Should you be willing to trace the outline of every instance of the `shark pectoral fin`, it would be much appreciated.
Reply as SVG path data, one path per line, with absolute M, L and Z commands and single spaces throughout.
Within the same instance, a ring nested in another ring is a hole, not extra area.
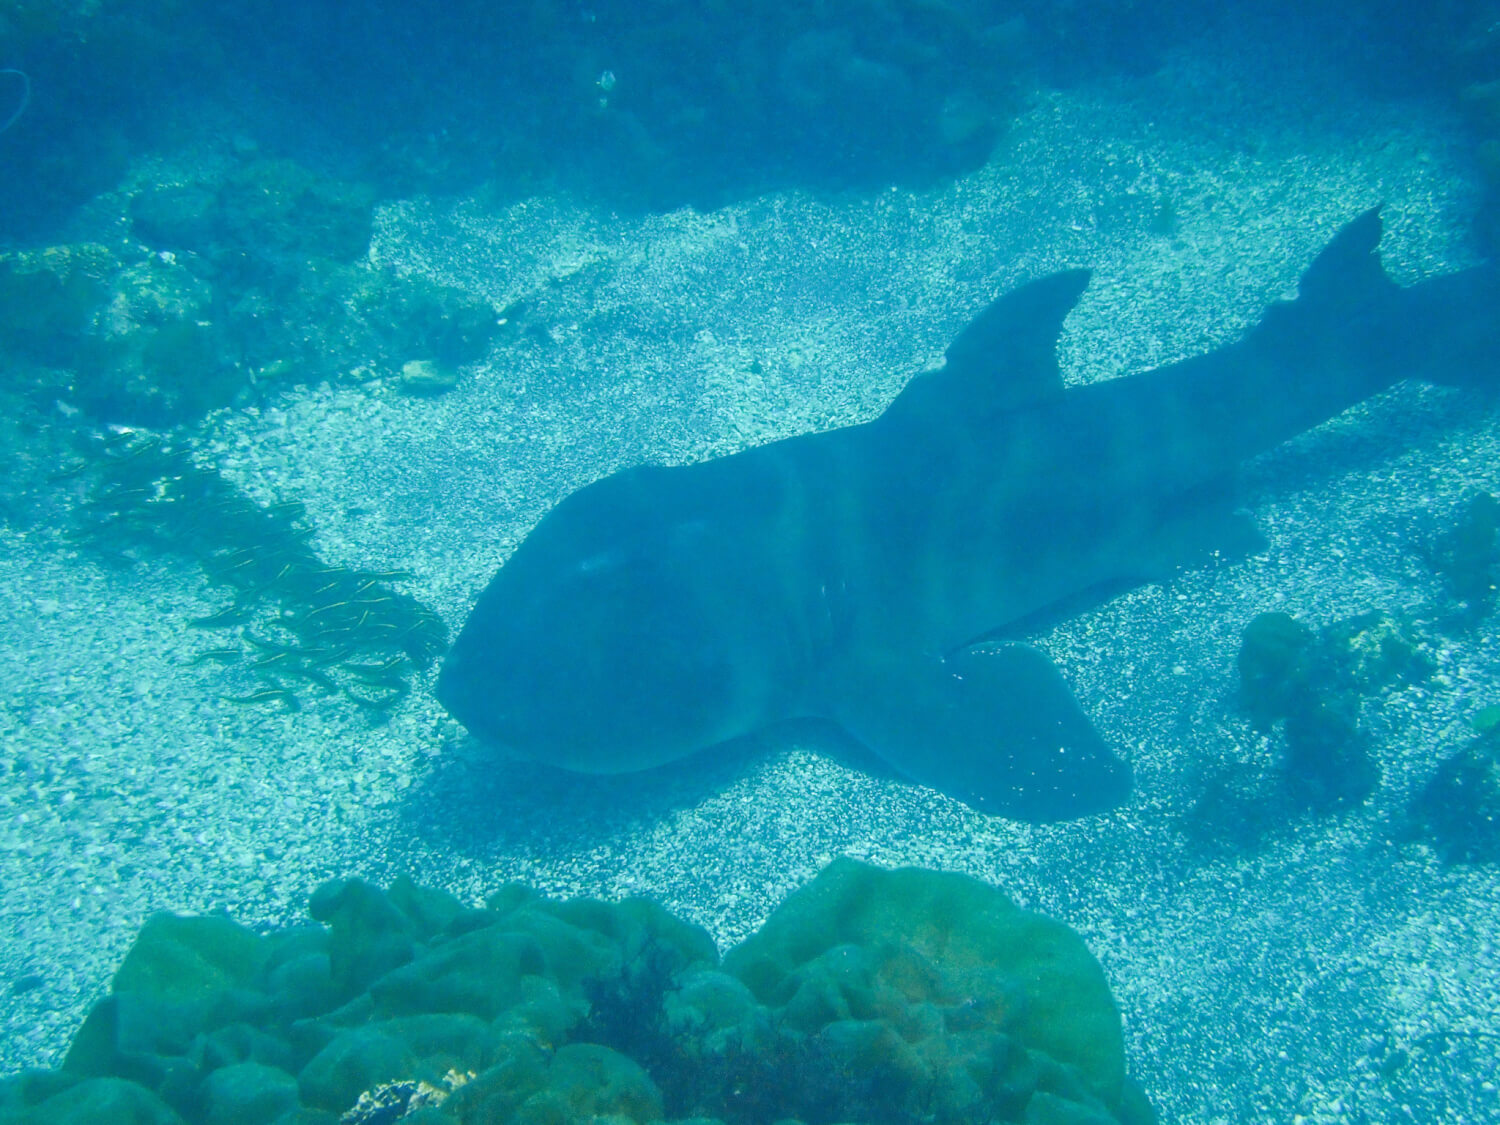
M 1038 822 L 1065 819 L 1104 811 L 1124 800 L 1131 787 L 1131 769 L 1104 744 L 1049 658 L 1031 646 L 1012 643 L 993 648 L 967 649 L 944 659 L 874 658 L 848 668 L 834 711 L 838 722 L 904 778 L 938 790 L 982 812 Z

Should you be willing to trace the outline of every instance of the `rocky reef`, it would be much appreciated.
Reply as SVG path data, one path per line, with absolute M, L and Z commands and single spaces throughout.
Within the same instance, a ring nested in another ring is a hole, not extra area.
M 1380 778 L 1379 766 L 1361 721 L 1362 711 L 1389 692 L 1426 680 L 1435 668 L 1432 650 L 1435 642 L 1422 621 L 1371 610 L 1315 629 L 1283 612 L 1257 614 L 1244 627 L 1237 659 L 1240 708 L 1256 730 L 1272 736 L 1281 750 L 1275 768 L 1235 761 L 1216 763 L 1204 772 L 1198 798 L 1187 816 L 1185 827 L 1202 844 L 1252 850 L 1267 836 L 1309 815 L 1328 815 L 1360 806 L 1372 794 Z
M 841 858 L 785 901 L 756 934 L 721 958 L 708 934 L 645 899 L 554 901 L 520 885 L 506 886 L 478 909 L 401 881 L 384 892 L 356 879 L 325 884 L 310 902 L 314 922 L 260 935 L 223 916 L 151 916 L 57 1071 L 29 1071 L 0 1083 L 0 1123 L 22 1125 L 110 1122 L 325 1123 L 516 1121 L 536 1125 L 607 1119 L 614 1123 L 714 1119 L 730 1122 L 1025 1122 L 1037 1125 L 1138 1125 L 1156 1120 L 1147 1100 L 1125 1075 L 1120 1018 L 1098 963 L 1066 925 L 1023 910 L 994 888 L 960 875 L 913 869 L 888 871 Z
M 387 379 L 399 389 L 431 394 L 433 382 L 484 356 L 497 330 L 495 308 L 470 294 L 374 267 L 367 262 L 373 198 L 368 188 L 314 173 L 296 163 L 251 155 L 192 183 L 143 183 L 100 203 L 130 235 L 116 241 L 64 243 L 0 255 L 0 354 L 6 370 L 0 390 L 46 410 L 59 402 L 92 421 L 161 427 L 194 422 L 210 409 L 259 399 L 295 385 Z M 414 363 L 427 373 L 410 387 L 404 373 Z
M 1203 771 L 1197 801 L 1184 819 L 1189 834 L 1205 844 L 1252 849 L 1268 836 L 1306 816 L 1343 812 L 1364 803 L 1379 781 L 1379 766 L 1360 719 L 1389 693 L 1430 680 L 1441 688 L 1449 681 L 1436 673 L 1438 651 L 1455 635 L 1473 635 L 1489 628 L 1500 565 L 1500 499 L 1479 491 L 1430 529 L 1419 551 L 1441 586 L 1437 597 L 1397 614 L 1373 610 L 1315 628 L 1283 612 L 1258 613 L 1244 626 L 1237 660 L 1240 708 L 1254 729 L 1270 736 L 1280 752 L 1274 768 L 1241 761 L 1218 762 Z M 1427 843 L 1444 863 L 1492 863 L 1500 858 L 1500 706 L 1490 702 L 1471 711 L 1472 738 L 1434 765 L 1423 786 L 1411 798 L 1392 838 Z

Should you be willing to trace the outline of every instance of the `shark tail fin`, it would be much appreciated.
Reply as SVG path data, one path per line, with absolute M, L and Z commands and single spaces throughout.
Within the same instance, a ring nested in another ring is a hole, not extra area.
M 1493 263 L 1429 280 L 1402 293 L 1409 305 L 1408 316 L 1426 342 L 1419 361 L 1409 375 L 1436 384 L 1493 391 L 1500 388 L 1500 307 L 1500 268 Z
M 1414 364 L 1425 354 L 1427 342 L 1407 307 L 1408 293 L 1387 277 L 1377 251 L 1383 228 L 1379 208 L 1375 206 L 1343 226 L 1300 276 L 1297 299 L 1275 303 L 1245 339 L 1245 345 L 1282 378 L 1281 392 L 1296 401 L 1295 422 L 1299 430 L 1324 419 L 1410 375 Z M 1279 440 L 1292 435 L 1282 431 Z
M 1426 280 L 1408 288 L 1398 287 L 1384 272 L 1377 250 L 1383 229 L 1378 206 L 1346 224 L 1299 279 L 1299 299 L 1287 307 L 1286 327 L 1306 325 L 1335 315 L 1344 322 L 1344 337 L 1369 352 L 1366 369 L 1380 373 L 1387 383 L 1405 377 L 1451 386 L 1500 390 L 1500 299 L 1500 269 L 1493 263 Z

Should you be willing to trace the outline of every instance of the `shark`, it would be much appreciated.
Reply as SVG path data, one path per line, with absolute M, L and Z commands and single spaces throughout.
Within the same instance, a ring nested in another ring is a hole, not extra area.
M 1301 275 L 1295 299 L 1278 301 L 1235 343 L 1160 368 L 1068 387 L 1060 374 L 1055 341 L 1091 276 L 1081 268 L 1038 278 L 995 299 L 950 343 L 940 367 L 914 376 L 874 421 L 785 439 L 690 465 L 629 467 L 576 490 L 545 514 L 482 591 L 438 674 L 438 700 L 473 734 L 518 756 L 580 773 L 609 774 L 658 768 L 785 722 L 810 719 L 837 724 L 888 775 L 937 790 L 983 813 L 1042 823 L 1104 813 L 1130 797 L 1133 770 L 1096 730 L 1058 666 L 1027 638 L 1043 622 L 1217 552 L 1244 554 L 1255 538 L 1232 494 L 1236 466 L 1406 378 L 1461 385 L 1482 384 L 1500 369 L 1500 271 L 1487 264 L 1401 286 L 1389 279 L 1377 254 L 1383 226 L 1377 207 L 1347 223 Z

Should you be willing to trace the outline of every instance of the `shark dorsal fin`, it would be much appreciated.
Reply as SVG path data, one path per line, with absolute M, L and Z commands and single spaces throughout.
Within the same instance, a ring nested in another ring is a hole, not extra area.
M 970 322 L 946 349 L 944 367 L 915 377 L 887 410 L 887 416 L 957 411 L 967 418 L 983 417 L 1042 401 L 1064 390 L 1056 358 L 1056 342 L 1064 320 L 1089 282 L 1091 272 L 1083 268 L 1049 275 L 999 297 Z
M 1382 235 L 1382 223 L 1379 207 L 1373 207 L 1343 226 L 1318 255 L 1299 280 L 1299 298 L 1324 304 L 1349 303 L 1369 298 L 1371 291 L 1391 289 L 1378 258 L 1378 248 Z

